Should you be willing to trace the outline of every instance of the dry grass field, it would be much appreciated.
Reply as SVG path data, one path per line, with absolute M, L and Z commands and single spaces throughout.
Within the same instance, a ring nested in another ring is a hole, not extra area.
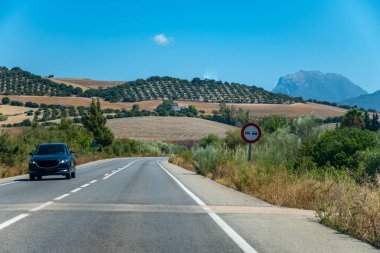
M 259 118 L 273 114 L 280 115 L 285 115 L 289 117 L 294 117 L 313 114 L 318 118 L 324 119 L 330 117 L 341 116 L 345 114 L 347 110 L 342 108 L 319 104 L 314 103 L 310 103 L 304 104 L 305 103 L 285 104 L 236 104 L 228 103 L 227 106 L 234 106 L 237 108 L 241 108 L 250 111 L 255 118 Z M 206 114 L 211 114 L 215 109 L 216 111 L 220 108 L 218 103 L 206 103 L 198 102 L 180 101 L 176 101 L 180 105 L 193 105 L 199 110 L 204 110 Z
M 12 100 L 14 100 L 19 101 L 24 103 L 29 101 L 32 102 L 39 104 L 45 103 L 46 104 L 57 104 L 69 106 L 82 106 L 89 107 L 91 103 L 91 99 L 89 98 L 75 97 L 59 97 L 39 96 L 6 96 L 8 97 Z M 101 104 L 102 108 L 111 108 L 115 109 L 128 108 L 126 109 L 131 108 L 133 104 L 119 103 L 112 103 L 105 101 L 101 101 Z M 1 95 L 0 94 L 0 99 L 5 96 Z
M 0 124 L 10 124 L 22 122 L 23 120 L 28 119 L 33 120 L 33 116 L 27 116 L 26 113 L 28 111 L 33 110 L 33 111 L 37 109 L 35 109 L 24 107 L 15 106 L 5 105 L 0 105 L 0 113 L 2 113 L 4 115 L 8 116 L 8 119 L 4 121 L 0 121 Z
M 217 134 L 218 136 L 223 137 L 228 129 L 233 129 L 234 127 L 227 125 L 197 118 L 177 117 L 137 117 L 135 118 L 125 118 L 108 120 L 107 124 L 112 130 L 116 137 L 126 137 L 139 140 L 156 140 L 168 142 L 177 142 L 194 141 L 199 140 L 211 133 Z
M 126 83 L 126 81 L 106 81 L 94 80 L 86 78 L 48 78 L 52 81 L 59 83 L 64 83 L 70 85 L 74 87 L 80 87 L 83 89 L 81 90 L 93 89 L 106 88 L 115 86 Z
M 294 117 L 313 114 L 318 118 L 324 119 L 328 117 L 343 116 L 347 110 L 341 108 L 318 104 L 312 103 L 302 104 L 304 103 L 298 103 L 294 104 L 228 104 L 228 105 L 250 111 L 254 118 L 258 118 L 274 114 L 281 115 L 285 115 L 289 117 Z M 83 106 L 88 107 L 91 102 L 91 98 L 73 97 L 59 97 L 37 96 L 7 96 L 12 100 L 16 100 L 24 103 L 29 101 L 40 104 L 57 104 L 69 106 Z M 152 111 L 163 101 L 159 100 L 151 100 L 153 101 L 148 101 L 129 103 L 124 103 L 120 102 L 116 103 L 112 103 L 105 101 L 101 101 L 101 105 L 103 109 L 107 108 L 118 109 L 124 108 L 130 110 L 134 104 L 139 105 L 141 110 L 147 110 Z M 212 114 L 213 111 L 219 110 L 219 103 L 208 103 L 185 101 L 175 101 L 180 105 L 194 105 L 199 110 L 204 110 L 206 114 Z M 8 111 L 0 112 L 6 115 L 13 114 L 17 114 L 30 110 L 30 108 L 9 106 Z M 23 117 L 20 116 L 13 119 L 8 119 L 7 123 L 16 123 L 28 118 L 27 116 Z M 5 96 L 0 95 L 0 99 Z

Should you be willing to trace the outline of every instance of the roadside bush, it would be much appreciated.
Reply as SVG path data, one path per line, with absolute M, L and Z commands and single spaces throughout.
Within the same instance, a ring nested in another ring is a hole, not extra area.
M 357 128 L 342 128 L 335 130 L 326 132 L 314 140 L 310 143 L 303 146 L 303 151 L 305 155 L 312 157 L 313 161 L 318 164 L 319 167 L 332 166 L 339 169 L 348 169 L 353 170 L 358 167 L 358 151 L 362 151 L 373 148 L 376 144 L 376 139 L 374 134 L 366 130 L 362 130 Z
M 204 148 L 200 148 L 195 151 L 193 155 L 193 163 L 195 168 L 197 172 L 203 175 L 207 175 L 215 171 L 218 164 L 218 153 L 215 147 L 211 145 L 209 145 Z
M 236 129 L 234 130 L 228 130 L 226 133 L 226 135 L 224 141 L 227 147 L 231 149 L 235 150 L 239 147 L 246 145 L 246 144 L 242 138 L 241 139 L 241 134 L 240 129 Z
M 208 136 L 201 139 L 199 143 L 200 147 L 205 148 L 210 145 L 215 146 L 217 146 L 221 144 L 221 139 L 215 134 L 209 134 Z

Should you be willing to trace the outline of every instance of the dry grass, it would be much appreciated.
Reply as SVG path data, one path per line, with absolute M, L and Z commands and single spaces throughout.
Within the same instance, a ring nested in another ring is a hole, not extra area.
M 125 118 L 108 120 L 107 125 L 110 127 L 117 137 L 126 137 L 134 139 L 147 141 L 156 140 L 168 142 L 198 140 L 212 133 L 216 134 L 221 137 L 224 137 L 226 130 L 233 128 L 231 126 L 198 118 L 176 117 L 136 117 L 134 118 Z
M 51 104 L 56 104 L 70 106 L 82 106 L 89 107 L 91 103 L 91 99 L 89 98 L 77 97 L 61 97 L 39 96 L 6 96 L 8 97 L 12 100 L 14 100 L 19 101 L 24 103 L 29 101 L 34 103 L 41 104 L 43 103 L 48 105 Z M 131 108 L 133 104 L 119 103 L 112 103 L 105 101 L 101 101 L 101 104 L 102 108 L 106 108 L 119 109 L 124 108 L 129 109 Z M 5 96 L 1 95 L 0 99 Z
M 360 185 L 354 182 L 351 178 L 342 176 L 339 180 L 331 178 L 328 176 L 323 180 L 318 180 L 309 174 L 299 175 L 295 175 L 291 173 L 284 168 L 278 168 L 274 171 L 269 171 L 259 168 L 254 164 L 250 164 L 243 167 L 239 167 L 232 161 L 227 161 L 218 165 L 214 172 L 207 174 L 208 177 L 222 184 L 280 206 L 313 210 L 317 211 L 317 215 L 321 223 L 374 245 L 380 248 L 380 175 L 377 183 L 369 185 Z M 188 161 L 179 155 L 178 157 L 173 157 L 168 161 L 188 169 L 193 170 L 193 165 Z
M 330 117 L 341 116 L 345 114 L 347 110 L 342 108 L 325 105 L 310 103 L 302 104 L 304 103 L 286 104 L 246 104 L 228 103 L 227 106 L 234 106 L 237 108 L 241 108 L 250 111 L 253 117 L 259 118 L 273 114 L 280 115 L 284 115 L 290 117 L 296 117 L 306 115 L 314 114 L 318 118 L 324 119 Z M 199 110 L 204 110 L 206 114 L 210 114 L 214 111 L 219 111 L 219 103 L 205 103 L 199 102 L 179 101 L 175 101 L 180 105 L 193 105 Z
M 98 89 L 102 87 L 105 88 L 112 87 L 126 83 L 126 81 L 106 81 L 94 80 L 86 78 L 50 78 L 50 80 L 60 83 L 64 83 L 70 85 L 74 87 L 80 87 L 84 90 L 91 89 Z
M 228 105 L 250 111 L 253 117 L 258 118 L 273 114 L 280 115 L 285 115 L 289 117 L 294 117 L 313 114 L 318 118 L 322 118 L 323 119 L 329 117 L 341 116 L 345 114 L 347 110 L 341 108 L 318 104 L 312 103 L 302 104 L 304 103 L 288 104 L 237 104 L 229 103 Z M 40 104 L 42 103 L 49 104 L 71 105 L 76 106 L 89 106 L 92 99 L 79 97 L 59 97 L 37 96 L 7 96 L 12 100 L 16 100 L 24 103 L 29 101 Z M 147 101 L 128 103 L 119 102 L 117 103 L 112 103 L 105 101 L 101 101 L 102 108 L 123 109 L 121 108 L 130 109 L 136 104 L 143 110 L 153 111 L 163 101 L 159 100 L 150 100 L 152 101 Z M 206 114 L 212 114 L 213 111 L 219 111 L 219 103 L 213 103 L 195 102 L 187 101 L 174 101 L 180 105 L 194 105 L 199 110 L 204 110 Z M 1 99 L 4 96 L 0 96 Z
M 33 110 L 33 111 L 37 109 L 34 109 L 26 107 L 15 106 L 5 105 L 0 105 L 0 113 L 1 113 L 8 116 L 7 120 L 3 121 L 0 121 L 0 124 L 10 124 L 22 122 L 23 120 L 28 119 L 33 120 L 33 116 L 27 116 L 26 113 L 28 111 Z

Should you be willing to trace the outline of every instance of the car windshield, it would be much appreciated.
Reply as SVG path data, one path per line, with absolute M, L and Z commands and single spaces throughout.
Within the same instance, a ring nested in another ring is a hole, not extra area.
M 62 145 L 40 145 L 37 150 L 36 153 L 38 155 L 61 155 L 66 154 L 65 149 L 66 148 Z

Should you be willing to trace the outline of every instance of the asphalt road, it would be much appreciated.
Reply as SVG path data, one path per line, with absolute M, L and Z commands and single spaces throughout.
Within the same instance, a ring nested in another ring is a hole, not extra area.
M 0 252 L 164 252 L 346 252 L 380 252 L 369 245 L 327 228 L 317 223 L 311 211 L 276 207 L 265 202 L 230 189 L 205 178 L 168 163 L 165 158 L 128 158 L 99 161 L 78 167 L 76 179 L 67 180 L 62 177 L 44 177 L 42 181 L 29 181 L 26 175 L 0 180 Z

